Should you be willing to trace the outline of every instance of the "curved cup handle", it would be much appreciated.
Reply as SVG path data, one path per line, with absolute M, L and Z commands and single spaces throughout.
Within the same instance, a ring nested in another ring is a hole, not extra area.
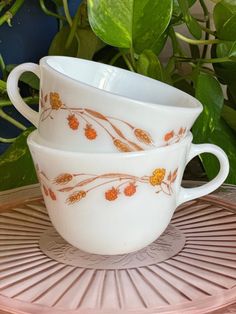
M 30 108 L 23 100 L 19 92 L 18 87 L 18 82 L 21 75 L 25 72 L 32 72 L 38 76 L 40 79 L 40 69 L 39 65 L 32 63 L 24 63 L 14 68 L 10 73 L 7 80 L 7 89 L 8 95 L 11 101 L 17 110 L 35 126 L 38 127 L 39 117 L 39 113 Z
M 186 164 L 192 159 L 196 156 L 202 153 L 210 153 L 216 156 L 219 161 L 220 165 L 220 169 L 216 177 L 209 182 L 199 187 L 191 188 L 185 188 L 181 187 L 180 190 L 177 202 L 177 206 L 187 201 L 197 198 L 201 197 L 210 193 L 217 189 L 225 180 L 227 178 L 229 171 L 229 163 L 228 158 L 224 151 L 216 145 L 210 144 L 191 144 L 189 155 Z

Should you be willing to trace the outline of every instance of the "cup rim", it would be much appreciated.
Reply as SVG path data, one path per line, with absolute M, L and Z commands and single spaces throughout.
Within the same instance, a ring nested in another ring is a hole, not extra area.
M 27 143 L 30 147 L 34 147 L 40 150 L 45 152 L 57 154 L 57 155 L 62 154 L 65 156 L 75 156 L 79 157 L 81 156 L 85 157 L 92 156 L 96 158 L 97 157 L 124 158 L 140 157 L 141 156 L 156 154 L 159 152 L 167 152 L 175 150 L 175 149 L 186 145 L 192 142 L 193 136 L 190 131 L 183 139 L 176 143 L 170 145 L 158 147 L 151 149 L 141 151 L 123 152 L 88 152 L 64 150 L 63 149 L 50 146 L 50 142 L 48 145 L 37 142 L 37 136 L 40 140 L 41 137 L 38 130 L 36 129 L 29 134 L 27 138 Z
M 48 63 L 48 59 L 68 59 L 78 60 L 81 62 L 91 64 L 95 64 L 99 63 L 99 65 L 108 68 L 114 68 L 121 72 L 126 72 L 130 75 L 133 75 L 134 73 L 122 68 L 115 67 L 111 65 L 101 63 L 90 60 L 84 60 L 86 59 L 64 56 L 55 55 L 53 56 L 46 56 L 40 59 L 40 64 L 49 67 L 53 71 L 54 71 L 60 76 L 66 78 L 71 81 L 79 83 L 85 87 L 89 89 L 93 89 L 106 94 L 113 98 L 113 97 L 118 98 L 125 100 L 131 100 L 135 104 L 146 106 L 156 109 L 158 105 L 162 111 L 164 110 L 168 111 L 174 109 L 180 111 L 187 111 L 201 113 L 203 109 L 203 106 L 199 100 L 183 91 L 175 87 L 160 81 L 158 83 L 169 88 L 173 89 L 177 92 L 190 99 L 191 99 L 194 104 L 194 106 L 189 107 L 185 107 L 169 105 L 159 104 L 161 103 L 146 102 L 114 93 L 110 91 L 104 90 L 94 86 L 88 84 L 80 80 L 78 80 L 66 74 L 59 71 L 53 67 Z M 146 80 L 157 81 L 153 79 L 137 73 L 136 72 L 135 75 L 145 78 Z

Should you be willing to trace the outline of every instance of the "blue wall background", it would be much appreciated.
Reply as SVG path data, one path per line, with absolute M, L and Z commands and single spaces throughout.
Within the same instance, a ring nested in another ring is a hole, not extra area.
M 14 17 L 12 20 L 12 27 L 9 27 L 7 23 L 6 23 L 0 27 L 0 53 L 2 56 L 5 64 L 20 64 L 26 62 L 33 62 L 38 63 L 40 58 L 48 54 L 48 50 L 51 42 L 58 30 L 58 22 L 55 18 L 48 16 L 41 10 L 38 0 L 25 0 L 24 4 Z M 7 123 L 4 119 L 0 118 L 0 137 L 8 138 L 17 136 L 21 131 L 17 128 Z M 31 124 L 25 119 L 12 107 L 9 107 L 3 110 L 5 111 L 21 122 L 27 127 Z M 81 0 L 70 0 L 69 3 L 71 16 L 73 16 Z M 0 142 L 0 155 L 10 144 L 4 144 Z M 55 10 L 52 0 L 45 3 L 50 10 Z

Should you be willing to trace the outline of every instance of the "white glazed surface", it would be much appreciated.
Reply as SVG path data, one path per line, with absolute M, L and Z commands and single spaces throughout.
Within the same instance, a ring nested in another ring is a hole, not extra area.
M 126 70 L 90 61 L 75 58 L 50 56 L 42 59 L 39 66 L 31 63 L 22 64 L 14 69 L 9 76 L 7 86 L 9 96 L 16 108 L 36 126 L 44 139 L 62 149 L 86 152 L 102 152 L 135 151 L 140 149 L 129 143 L 132 142 L 138 145 L 142 150 L 146 150 L 173 143 L 186 135 L 202 110 L 202 105 L 193 97 L 175 88 L 163 83 Z M 32 71 L 40 77 L 40 104 L 39 113 L 33 112 L 22 100 L 18 93 L 17 82 L 20 74 L 26 71 Z M 135 135 L 135 130 L 142 130 L 148 135 L 149 139 L 145 141 Z M 113 142 L 117 139 L 124 143 L 127 147 L 120 149 Z M 58 97 L 57 102 L 53 105 L 50 96 L 53 92 Z M 86 126 L 89 131 L 96 132 L 96 136 L 86 134 Z M 85 110 L 96 110 L 97 116 L 88 112 Z M 185 131 L 181 133 L 181 129 Z
M 221 185 L 227 176 L 229 168 L 227 157 L 221 149 L 211 144 L 191 145 L 192 136 L 191 134 L 179 143 L 170 146 L 143 152 L 138 152 L 123 154 L 91 154 L 61 151 L 42 145 L 37 130 L 28 137 L 28 143 L 37 171 L 46 205 L 51 220 L 58 233 L 67 241 L 74 246 L 91 253 L 104 254 L 121 254 L 139 250 L 152 242 L 161 235 L 166 228 L 175 210 L 176 206 L 188 200 L 196 198 L 209 193 Z M 187 189 L 181 188 L 181 181 L 186 163 L 196 155 L 203 152 L 210 152 L 216 155 L 220 162 L 221 169 L 217 177 L 202 187 Z M 161 170 L 165 169 L 165 174 L 159 182 L 153 181 L 154 171 L 158 169 Z M 135 187 L 135 192 L 127 195 L 125 188 L 131 184 L 131 190 Z M 114 198 L 110 198 L 112 188 L 119 192 Z M 77 197 L 77 201 L 73 202 L 73 196 L 76 194 L 84 193 L 83 197 Z M 170 184 L 170 178 L 178 168 L 176 178 Z M 167 189 L 168 183 L 171 189 Z M 93 180 L 97 176 L 101 177 Z

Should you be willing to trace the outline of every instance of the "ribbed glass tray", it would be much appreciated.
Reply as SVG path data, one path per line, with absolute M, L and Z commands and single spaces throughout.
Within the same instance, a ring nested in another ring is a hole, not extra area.
M 224 186 L 215 193 L 200 199 L 186 203 L 177 209 L 170 224 L 162 236 L 143 250 L 131 254 L 112 256 L 102 256 L 83 252 L 66 243 L 57 233 L 51 225 L 38 185 L 35 185 L 0 193 L 0 313 L 6 313 L 75 314 L 145 314 L 150 313 L 177 314 L 197 314 L 210 313 L 219 314 L 236 313 L 236 267 L 236 188 L 232 186 Z M 187 185 L 192 186 L 192 182 L 186 182 Z

